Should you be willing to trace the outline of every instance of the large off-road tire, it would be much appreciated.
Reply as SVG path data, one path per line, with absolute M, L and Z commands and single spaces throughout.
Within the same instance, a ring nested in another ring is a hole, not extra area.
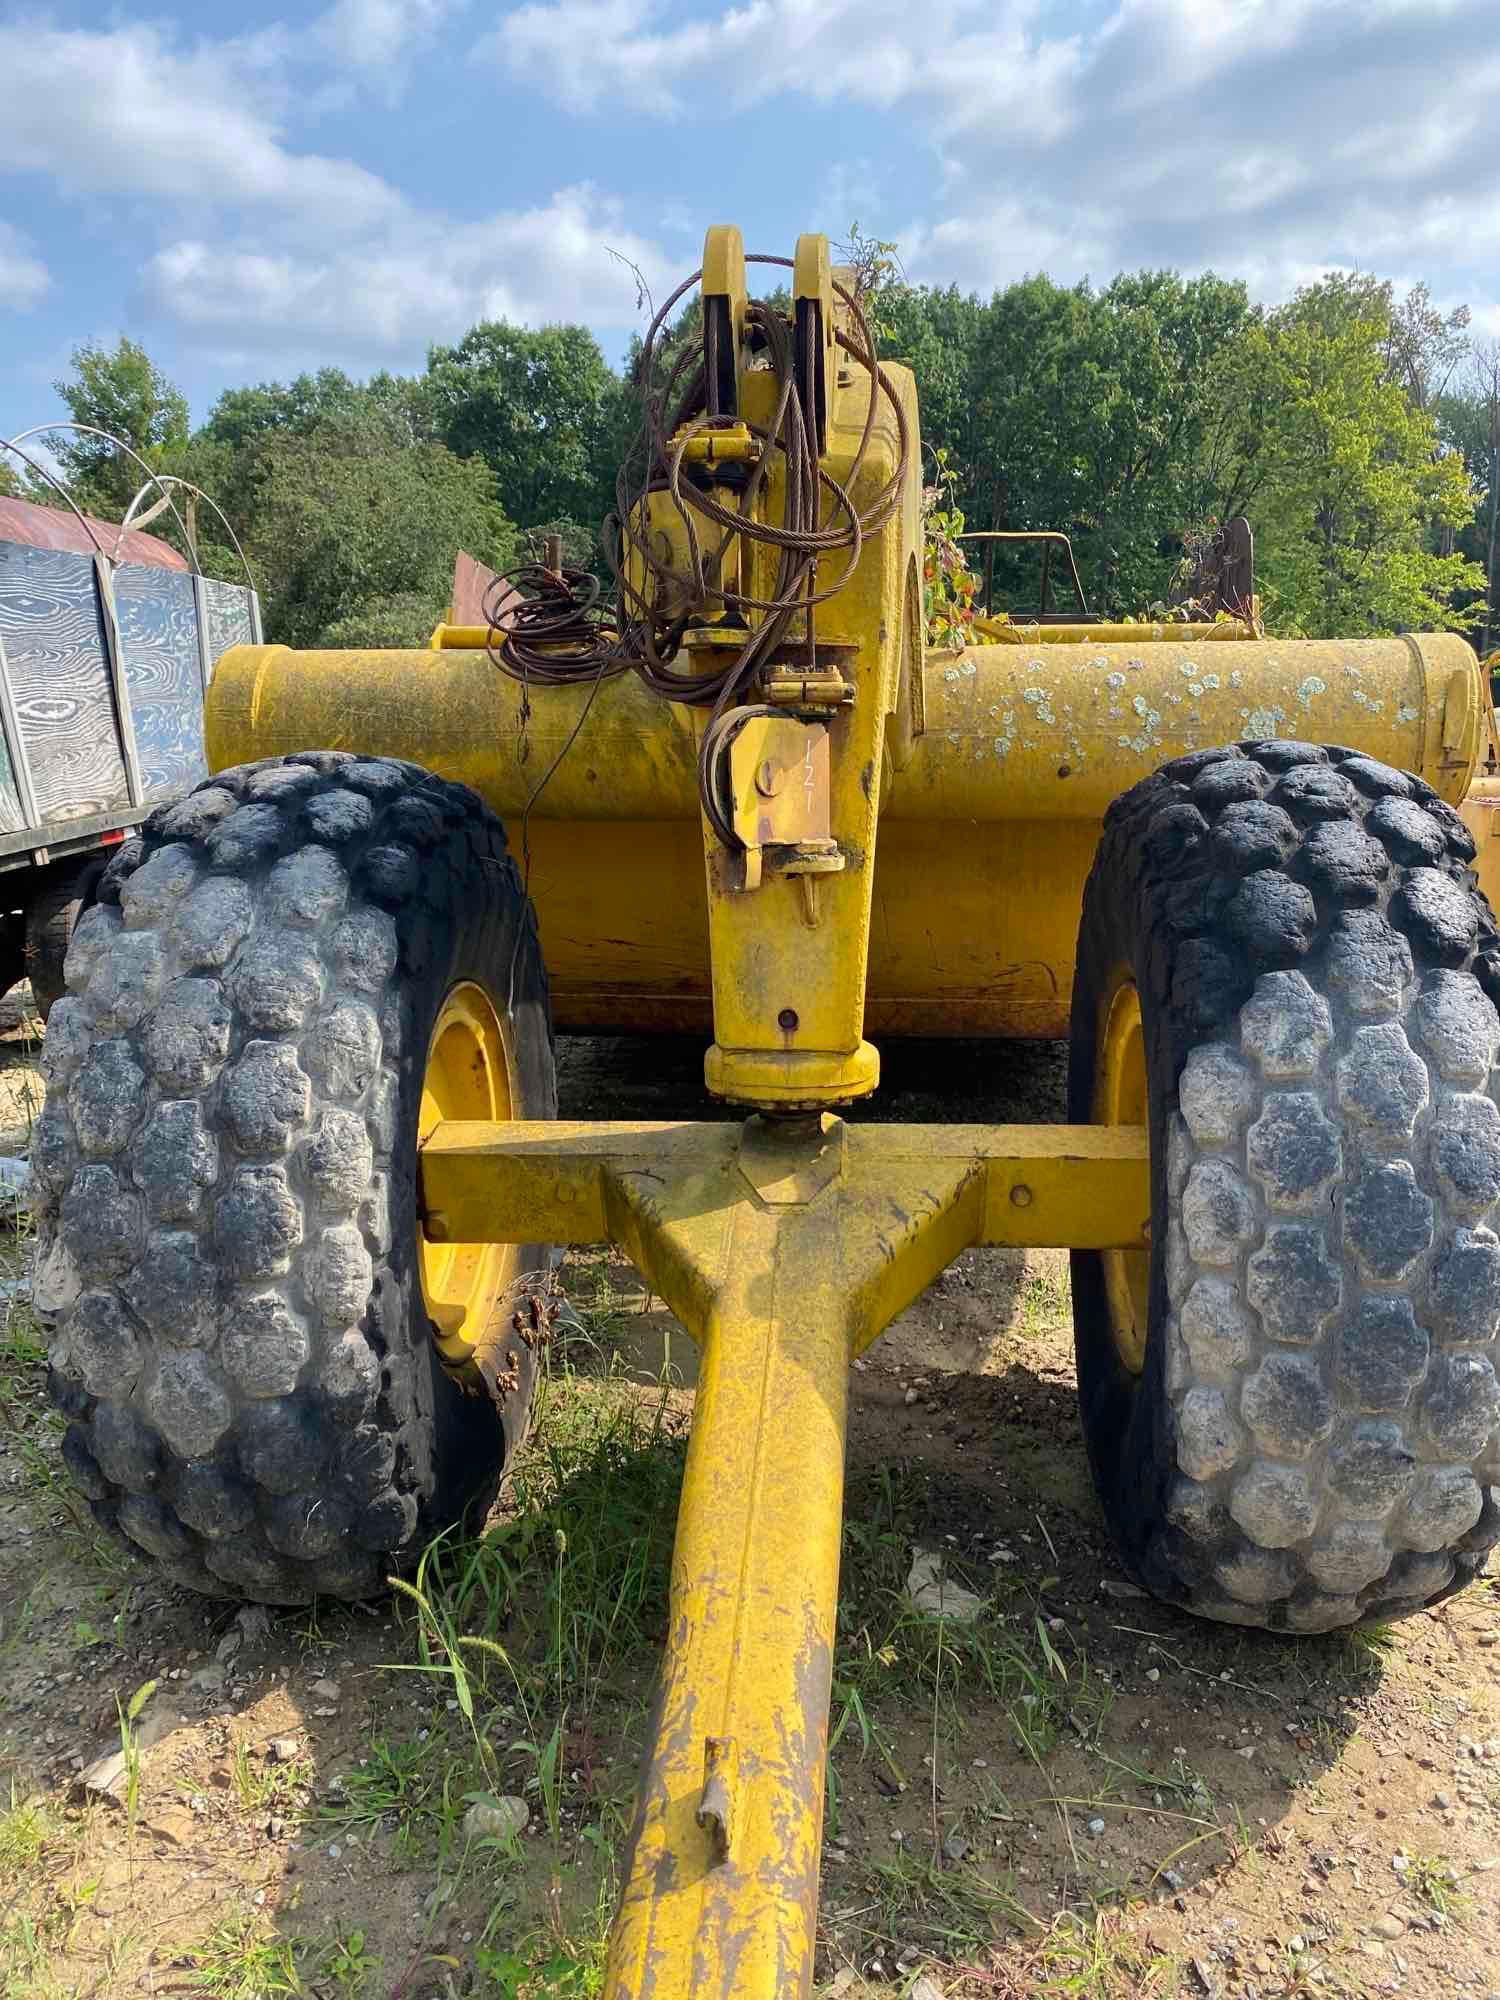
M 196 1590 L 281 1603 L 367 1595 L 424 1540 L 494 1494 L 505 1453 L 523 1431 L 539 1347 L 531 1305 L 544 1252 L 435 1251 L 420 1240 L 416 1184 L 417 1134 L 440 1115 L 548 1117 L 556 1111 L 549 1016 L 534 919 L 498 823 L 473 793 L 407 764 L 318 751 L 223 772 L 151 818 L 111 863 L 71 939 L 67 995 L 53 1009 L 42 1057 L 50 1088 L 32 1150 L 38 1238 L 32 1292 L 49 1323 L 54 1395 L 70 1419 L 63 1455 L 98 1516 Z M 484 1301 L 495 1310 L 465 1324 L 454 1297 Z
M 44 881 L 26 908 L 24 937 L 25 975 L 29 980 L 36 1009 L 43 1023 L 66 990 L 65 971 L 66 955 L 76 921 L 91 897 L 107 864 L 107 857 L 94 853 L 72 864 L 60 866 Z
M 1073 1275 L 1081 1413 L 1099 1495 L 1128 1567 L 1156 1595 L 1215 1619 L 1302 1633 L 1388 1618 L 1433 1603 L 1473 1577 L 1500 1533 L 1500 1390 L 1492 1360 L 1500 1312 L 1500 1122 L 1493 1077 L 1500 1037 L 1500 940 L 1468 867 L 1475 848 L 1458 815 L 1423 782 L 1344 749 L 1260 741 L 1178 759 L 1112 807 L 1084 899 L 1072 1019 L 1070 1117 L 1149 1126 L 1153 1225 L 1149 1252 L 1075 1253 Z

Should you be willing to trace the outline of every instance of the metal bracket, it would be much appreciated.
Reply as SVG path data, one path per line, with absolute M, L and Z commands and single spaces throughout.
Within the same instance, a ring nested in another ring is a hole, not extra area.
M 141 771 L 113 591 L 110 565 L 102 555 L 95 554 L 94 565 L 106 662 L 114 694 L 128 798 L 131 806 L 145 803 L 145 790 Z
M 711 418 L 734 417 L 738 412 L 738 369 L 748 307 L 745 255 L 741 230 L 733 225 L 710 226 L 705 239 L 701 283 L 707 416 Z
M 814 1201 L 824 1190 L 844 1176 L 847 1154 L 845 1121 L 833 1114 L 826 1114 L 775 1120 L 756 1115 L 746 1121 L 741 1132 L 738 1163 L 741 1173 L 765 1205 L 776 1207 L 805 1206 Z
M 806 233 L 798 238 L 794 260 L 793 280 L 796 369 L 804 409 L 812 418 L 819 456 L 827 450 L 829 414 L 832 407 L 837 365 L 832 269 L 827 236 Z

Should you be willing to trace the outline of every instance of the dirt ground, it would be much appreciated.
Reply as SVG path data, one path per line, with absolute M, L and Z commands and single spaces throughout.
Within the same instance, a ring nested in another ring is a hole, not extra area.
M 1121 1578 L 1088 1480 L 1074 1407 L 1066 1258 L 972 1251 L 856 1366 L 818 1985 L 824 1994 L 1224 1996 L 1500 1994 L 1500 1599 L 1488 1579 L 1428 1615 L 1357 1638 L 1284 1640 L 1196 1623 L 1144 1598 Z M 366 1607 L 275 1613 L 187 1596 L 100 1539 L 61 1476 L 34 1325 L 21 1288 L 7 1287 L 0 1333 L 0 1995 L 5 2000 L 148 1994 L 378 1996 L 383 2000 L 597 1993 L 656 1641 L 664 1623 L 672 1508 L 692 1399 L 692 1346 L 623 1265 L 595 1256 L 569 1266 L 575 1328 L 555 1358 L 533 1437 L 486 1535 L 436 1551 L 408 1596 Z M 964 1119 L 1060 1117 L 1061 1051 L 978 1047 L 891 1052 L 882 1116 Z M 593 1042 L 562 1048 L 563 1115 L 702 1116 L 698 1045 Z M 0 1147 L 16 1149 L 41 1099 L 34 1044 L 21 1029 L 0 1042 Z M 920 1616 L 904 1592 L 915 1551 L 931 1551 L 984 1604 L 973 1623 Z M 6 1220 L 0 1271 L 22 1275 L 27 1225 Z M 84 1788 L 91 1764 L 123 1749 L 114 1796 Z M 488 1832 L 511 1797 L 526 1803 L 523 1832 Z

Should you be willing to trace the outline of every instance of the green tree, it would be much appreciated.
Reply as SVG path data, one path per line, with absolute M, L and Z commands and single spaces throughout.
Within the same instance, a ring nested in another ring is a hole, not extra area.
M 1448 448 L 1462 455 L 1476 492 L 1476 509 L 1474 521 L 1459 533 L 1458 549 L 1479 564 L 1488 582 L 1475 639 L 1482 657 L 1500 640 L 1500 507 L 1500 341 L 1475 345 L 1466 379 L 1440 398 L 1435 409 L 1441 435 Z
M 112 350 L 91 342 L 75 348 L 71 357 L 73 375 L 53 384 L 75 421 L 103 430 L 130 447 L 155 471 L 176 471 L 189 436 L 189 409 L 186 399 L 138 344 L 123 335 Z M 104 438 L 61 430 L 51 441 L 60 472 L 80 506 L 118 520 L 147 478 L 137 463 Z
M 436 624 L 448 600 L 454 556 L 461 547 L 495 568 L 505 567 L 515 556 L 515 531 L 497 500 L 493 476 L 478 458 L 462 459 L 432 442 L 397 444 L 367 415 L 352 421 L 324 423 L 302 434 L 288 430 L 262 444 L 256 505 L 250 528 L 250 551 L 264 590 L 268 635 L 288 645 L 414 643 Z
M 1257 521 L 1259 571 L 1269 617 L 1281 630 L 1317 637 L 1465 625 L 1470 614 L 1454 600 L 1473 596 L 1484 580 L 1478 567 L 1461 553 L 1435 553 L 1428 543 L 1430 528 L 1457 533 L 1473 518 L 1476 497 L 1461 453 L 1441 450 L 1437 424 L 1389 366 L 1390 297 L 1357 279 L 1333 276 L 1303 290 L 1254 330 L 1238 386 L 1255 412 L 1266 469 L 1259 483 Z
M 492 320 L 475 326 L 457 345 L 431 349 L 419 399 L 432 434 L 460 458 L 481 457 L 491 467 L 505 512 L 523 527 L 563 517 L 596 527 L 614 500 L 613 444 L 620 432 L 621 385 L 587 328 L 559 324 L 534 330 Z

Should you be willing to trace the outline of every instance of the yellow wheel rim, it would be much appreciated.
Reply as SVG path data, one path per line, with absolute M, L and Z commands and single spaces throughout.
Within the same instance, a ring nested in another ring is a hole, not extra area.
M 1093 1116 L 1098 1124 L 1148 1125 L 1146 1068 L 1141 1008 L 1137 989 L 1127 974 L 1121 974 L 1101 1012 L 1101 1031 Z M 1104 1251 L 1102 1257 L 1112 1339 L 1121 1363 L 1133 1374 L 1142 1372 L 1147 1347 L 1150 1253 L 1144 1249 Z
M 506 1038 L 499 1018 L 487 995 L 475 984 L 465 981 L 449 991 L 432 1031 L 423 1081 L 418 1142 L 425 1141 L 440 1122 L 451 1120 L 505 1121 L 513 1117 L 510 1063 Z M 418 1261 L 423 1298 L 441 1356 L 450 1367 L 462 1369 L 472 1362 L 474 1349 L 488 1329 L 498 1303 L 516 1269 L 519 1254 L 516 1245 L 439 1243 L 428 1239 L 419 1222 Z

